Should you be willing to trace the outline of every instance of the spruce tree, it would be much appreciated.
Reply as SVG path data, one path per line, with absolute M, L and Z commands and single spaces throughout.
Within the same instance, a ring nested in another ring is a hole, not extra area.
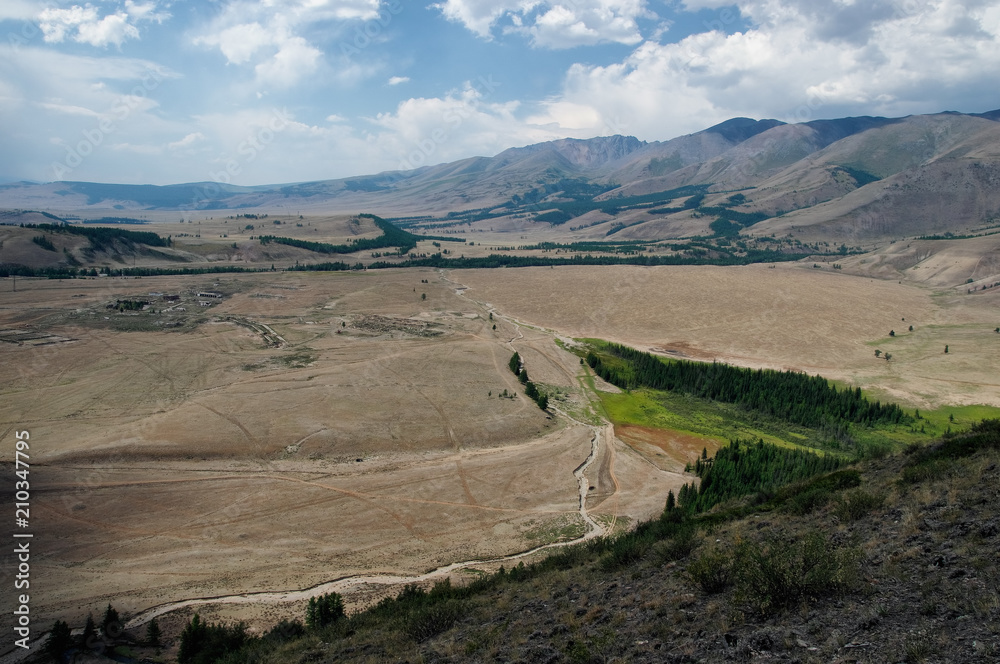
M 83 633 L 80 640 L 81 647 L 88 648 L 88 644 L 92 643 L 97 634 L 96 624 L 93 618 L 92 614 L 88 614 Z
M 62 655 L 73 646 L 73 641 L 70 628 L 65 621 L 57 620 L 54 624 L 51 630 L 44 646 L 45 652 L 59 661 L 62 661 Z
M 180 644 L 177 659 L 180 664 L 187 664 L 194 661 L 194 659 L 203 648 L 206 642 L 207 632 L 207 628 L 205 624 L 201 622 L 199 615 L 195 614 L 191 620 L 181 633 Z
M 154 618 L 147 624 L 146 637 L 146 643 L 150 646 L 159 646 L 160 644 L 161 632 L 156 618 Z
M 115 639 L 122 631 L 122 626 L 120 622 L 118 613 L 109 602 L 102 620 L 102 631 L 104 635 Z
M 341 596 L 336 593 L 330 593 L 311 598 L 308 603 L 306 615 L 306 625 L 311 629 L 318 629 L 334 623 L 344 617 L 344 610 Z

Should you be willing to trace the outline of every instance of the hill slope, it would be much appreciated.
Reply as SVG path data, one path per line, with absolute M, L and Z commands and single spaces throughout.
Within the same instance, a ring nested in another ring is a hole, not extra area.
M 992 662 L 1000 652 L 1000 575 L 994 561 L 999 539 L 1000 422 L 993 419 L 924 448 L 821 475 L 788 487 L 728 503 L 698 517 L 681 517 L 677 509 L 627 535 L 577 546 L 535 565 L 484 577 L 463 589 L 440 583 L 428 593 L 413 587 L 367 611 L 357 613 L 305 634 L 286 622 L 245 651 L 210 662 L 314 662 L 426 661 L 431 662 L 660 662 L 751 661 Z
M 808 231 L 810 239 L 867 242 L 916 234 L 943 232 L 964 233 L 1000 219 L 1000 111 L 978 114 L 945 113 L 901 118 L 861 117 L 787 124 L 774 120 L 733 119 L 697 133 L 662 142 L 644 142 L 633 137 L 613 136 L 585 140 L 565 139 L 507 150 L 493 157 L 475 157 L 441 165 L 336 180 L 251 187 L 197 183 L 161 187 L 67 182 L 42 184 L 18 183 L 0 185 L 0 207 L 49 210 L 172 210 L 255 209 L 297 213 L 371 210 L 383 215 L 437 215 L 475 210 L 469 221 L 515 215 L 531 220 L 562 202 L 582 204 L 569 212 L 569 220 L 597 210 L 601 202 L 630 201 L 655 193 L 694 187 L 710 195 L 702 204 L 709 208 L 728 205 L 736 212 L 771 217 L 750 231 L 757 235 Z M 636 237 L 663 238 L 687 234 L 709 223 L 691 224 L 691 213 L 667 208 L 636 214 L 626 208 L 565 226 L 577 228 L 612 220 Z M 541 216 L 540 231 L 567 221 L 566 212 L 557 217 Z M 740 201 L 726 202 L 732 192 L 740 192 Z M 611 226 L 593 231 L 602 236 Z

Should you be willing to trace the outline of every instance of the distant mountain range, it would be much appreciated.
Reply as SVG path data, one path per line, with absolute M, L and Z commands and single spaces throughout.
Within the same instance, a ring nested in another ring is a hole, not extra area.
M 75 212 L 165 210 L 253 210 L 292 213 L 372 211 L 385 216 L 450 216 L 468 221 L 515 216 L 626 239 L 675 236 L 717 217 L 753 233 L 793 233 L 844 241 L 934 233 L 961 233 L 1000 223 L 1000 110 L 982 114 L 944 113 L 901 118 L 859 117 L 788 124 L 775 120 L 732 119 L 705 130 L 663 142 L 647 142 L 625 136 L 558 140 L 504 151 L 493 157 L 478 157 L 412 170 L 305 183 L 244 187 L 207 182 L 165 186 L 101 184 L 78 182 L 0 184 L 0 208 Z

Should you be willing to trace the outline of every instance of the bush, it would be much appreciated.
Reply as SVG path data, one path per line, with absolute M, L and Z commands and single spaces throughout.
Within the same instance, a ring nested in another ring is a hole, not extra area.
M 415 641 L 422 642 L 451 628 L 462 614 L 461 604 L 453 599 L 419 608 L 411 612 L 404 622 L 404 633 Z
M 785 505 L 786 511 L 799 516 L 803 516 L 810 513 L 816 509 L 824 506 L 829 502 L 831 493 L 829 489 L 818 487 L 812 487 L 798 494 L 788 500 Z
M 796 542 L 773 540 L 764 543 L 744 542 L 737 547 L 734 566 L 737 583 L 737 601 L 755 612 L 766 615 L 791 606 L 804 598 L 832 594 L 850 587 L 856 579 L 860 557 L 859 552 L 853 549 L 833 549 L 825 536 L 817 532 L 810 532 Z
M 697 530 L 691 527 L 680 529 L 674 536 L 656 545 L 655 550 L 656 555 L 662 563 L 667 563 L 681 560 L 688 557 L 698 546 L 700 542 L 697 536 Z
M 779 489 L 771 500 L 772 504 L 782 506 L 786 511 L 799 515 L 804 515 L 826 504 L 834 492 L 859 486 L 861 482 L 859 471 L 852 469 L 844 469 L 802 482 L 796 483 Z
M 610 539 L 608 543 L 608 552 L 600 560 L 601 569 L 611 571 L 638 562 L 647 553 L 653 542 L 653 538 L 633 532 L 629 532 Z
M 704 553 L 688 565 L 687 571 L 691 577 L 706 593 L 713 594 L 719 593 L 727 589 L 732 585 L 734 560 L 732 554 L 724 551 L 715 550 Z
M 856 521 L 884 505 L 886 496 L 880 493 L 871 493 L 861 489 L 855 489 L 844 494 L 838 501 L 835 513 L 840 519 L 847 521 Z

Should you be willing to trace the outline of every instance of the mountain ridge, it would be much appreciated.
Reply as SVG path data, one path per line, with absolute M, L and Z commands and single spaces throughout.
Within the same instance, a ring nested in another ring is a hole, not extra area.
M 242 186 L 207 182 L 164 185 L 126 185 L 84 182 L 0 183 L 0 208 L 70 211 L 124 210 L 201 212 L 207 210 L 346 212 L 373 210 L 380 214 L 445 216 L 472 210 L 542 214 L 559 201 L 608 201 L 695 186 L 705 187 L 708 194 L 744 190 L 739 211 L 791 217 L 818 234 L 870 212 L 873 197 L 894 199 L 894 206 L 880 206 L 880 222 L 861 235 L 890 236 L 905 228 L 913 232 L 939 230 L 940 222 L 907 223 L 906 217 L 918 212 L 897 189 L 908 186 L 913 202 L 944 191 L 956 204 L 956 214 L 936 206 L 957 232 L 986 223 L 1000 215 L 1000 203 L 991 191 L 993 170 L 1000 167 L 1000 110 L 974 114 L 952 112 L 891 118 L 868 116 L 816 120 L 792 124 L 770 119 L 734 118 L 695 133 L 653 143 L 622 135 L 582 139 L 568 138 L 504 150 L 493 157 L 474 157 L 407 171 L 393 171 L 328 180 L 270 185 Z M 676 225 L 682 217 L 664 220 L 633 215 L 618 222 L 626 226 L 656 221 L 656 227 Z M 770 220 L 744 232 L 771 232 L 788 225 Z M 934 181 L 934 173 L 953 182 L 952 190 Z M 959 166 L 959 162 L 982 166 L 978 170 Z M 853 193 L 869 186 L 865 196 Z

